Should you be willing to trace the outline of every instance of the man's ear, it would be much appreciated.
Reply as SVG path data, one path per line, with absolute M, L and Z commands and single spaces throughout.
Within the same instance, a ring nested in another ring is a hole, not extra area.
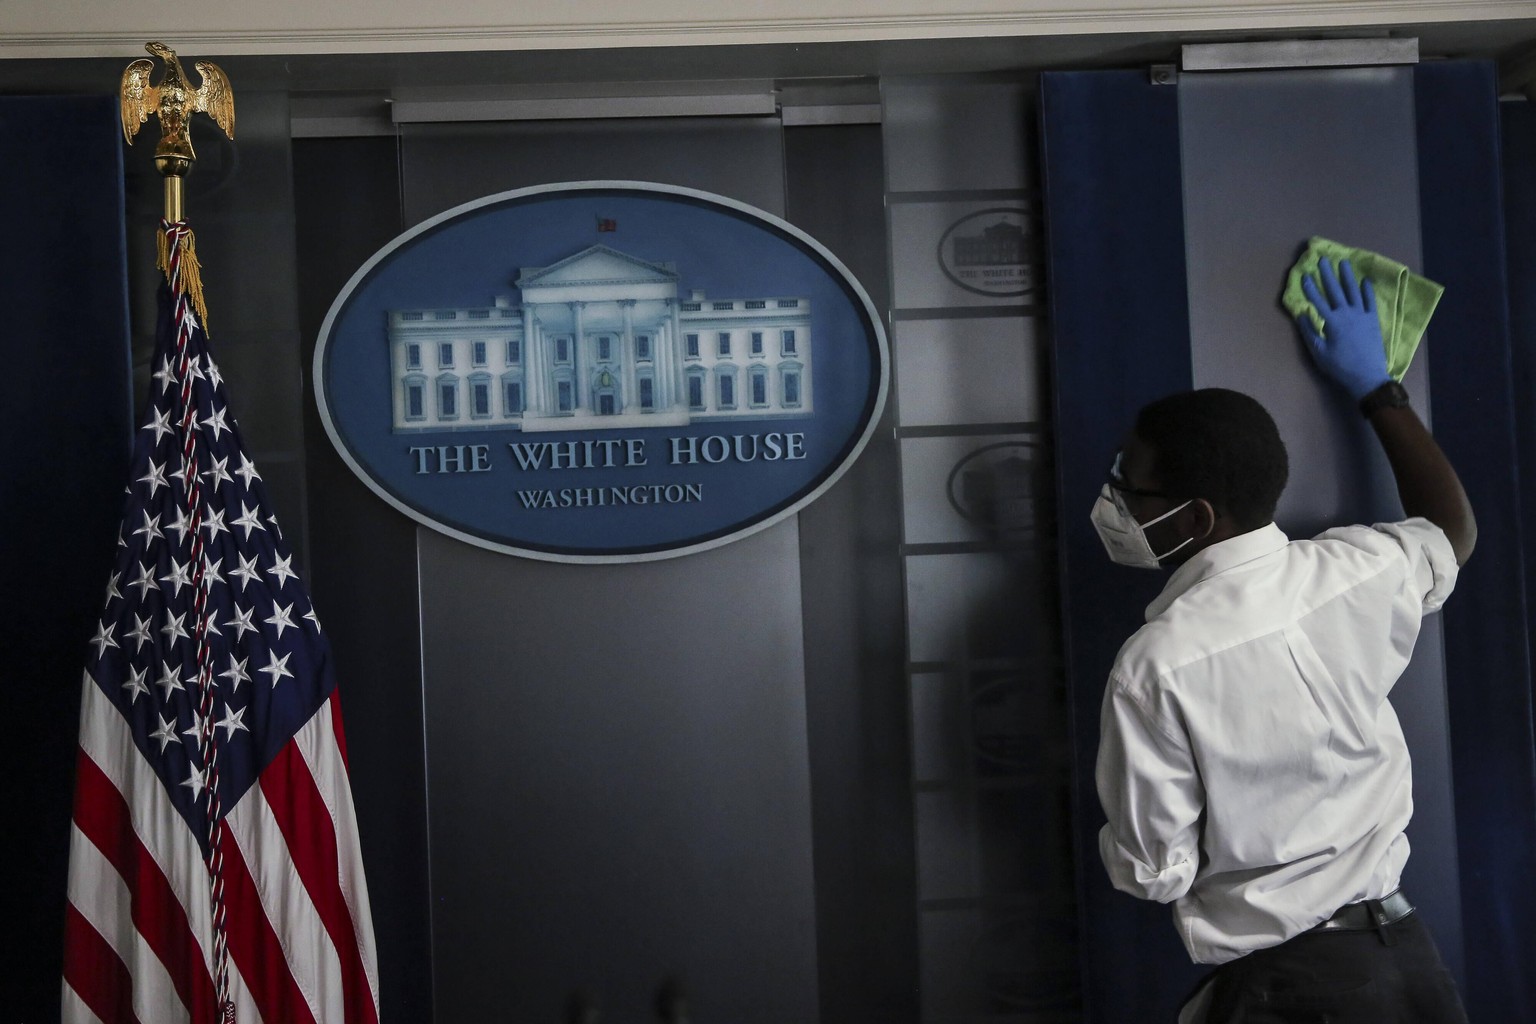
M 1202 498 L 1197 498 L 1192 501 L 1187 510 L 1191 517 L 1192 525 L 1191 536 L 1198 541 L 1207 538 L 1215 531 L 1218 518 L 1218 514 L 1210 502 Z

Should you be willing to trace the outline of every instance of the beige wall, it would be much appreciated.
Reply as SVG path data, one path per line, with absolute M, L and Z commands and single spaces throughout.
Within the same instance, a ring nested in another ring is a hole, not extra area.
M 1234 30 L 1315 29 L 1528 19 L 1536 12 L 1536 0 L 1349 0 L 1229 0 L 1223 3 L 1177 0 L 1130 3 L 1118 0 L 745 0 L 724 4 L 717 0 L 377 0 L 353 4 L 290 0 L 188 2 L 179 0 L 0 0 L 0 58 L 140 55 L 144 39 L 163 38 L 188 52 L 227 54 L 406 52 L 825 42 L 892 39 Z

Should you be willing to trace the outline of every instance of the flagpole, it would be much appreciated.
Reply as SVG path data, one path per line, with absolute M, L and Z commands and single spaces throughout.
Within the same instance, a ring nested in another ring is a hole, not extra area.
M 158 233 L 158 266 L 165 274 L 170 293 L 175 349 L 174 365 L 162 369 L 180 385 L 174 427 L 166 423 L 166 431 L 178 435 L 187 517 L 183 537 L 190 545 L 188 565 L 193 596 L 191 608 L 195 673 L 185 682 L 195 685 L 194 738 L 201 767 L 194 766 L 191 783 L 195 799 L 206 793 L 207 805 L 204 860 L 208 872 L 215 1011 L 221 1024 L 236 1024 L 230 983 L 225 860 L 227 825 L 221 798 L 219 746 L 214 718 L 216 700 L 209 634 L 219 631 L 211 621 L 209 565 L 204 555 L 205 499 L 200 470 L 206 445 L 200 434 L 194 378 L 207 378 L 193 352 L 195 333 L 206 332 L 207 317 L 193 235 L 185 220 L 185 179 L 196 159 L 190 136 L 190 119 L 195 112 L 207 113 L 233 139 L 233 96 L 228 77 L 215 65 L 200 60 L 194 64 L 203 79 L 195 91 L 173 49 L 152 41 L 145 48 L 164 62 L 165 72 L 158 86 L 150 82 L 153 62 L 143 58 L 130 63 L 123 73 L 120 96 L 123 132 L 128 144 L 152 114 L 158 118 L 162 132 L 153 160 L 164 181 L 164 210 Z
M 190 173 L 194 159 L 177 155 L 156 155 L 155 166 L 164 178 L 164 220 L 169 223 L 177 223 L 185 220 L 184 197 L 184 183 L 186 175 Z

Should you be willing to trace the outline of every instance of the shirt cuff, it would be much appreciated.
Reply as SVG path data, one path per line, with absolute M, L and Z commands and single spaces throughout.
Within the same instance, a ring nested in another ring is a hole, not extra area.
M 1099 847 L 1102 861 L 1115 888 L 1138 898 L 1164 903 L 1170 902 L 1186 894 L 1192 884 L 1197 866 L 1193 853 L 1186 853 L 1169 865 L 1159 868 L 1145 862 L 1126 849 L 1116 838 L 1110 825 L 1106 824 L 1099 833 Z

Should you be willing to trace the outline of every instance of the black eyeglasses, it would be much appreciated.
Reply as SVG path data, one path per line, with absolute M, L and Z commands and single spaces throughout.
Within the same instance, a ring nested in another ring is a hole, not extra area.
M 1117 451 L 1111 468 L 1108 475 L 1108 483 L 1110 487 L 1122 494 L 1140 497 L 1155 498 L 1170 498 L 1167 493 L 1159 490 L 1135 488 L 1127 484 L 1121 470 L 1121 464 L 1123 457 L 1123 452 Z

